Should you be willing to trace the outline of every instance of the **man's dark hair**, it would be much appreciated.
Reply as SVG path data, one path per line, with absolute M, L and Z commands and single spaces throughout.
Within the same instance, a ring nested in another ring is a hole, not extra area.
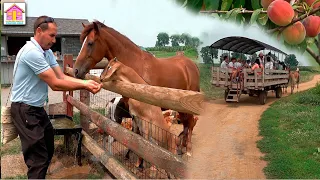
M 270 62 L 271 60 L 270 56 L 267 56 L 267 62 Z
M 234 58 L 233 56 L 231 59 L 232 62 L 232 60 L 236 60 L 235 56 Z
M 260 60 L 261 59 L 257 58 L 255 60 L 255 64 L 256 62 L 259 66 L 260 64 Z
M 225 60 L 229 57 L 225 55 L 223 58 Z
M 53 19 L 54 18 L 51 18 L 47 16 L 43 15 L 45 16 L 41 16 L 36 19 L 34 25 L 34 34 L 36 34 L 36 30 L 39 26 L 42 30 L 47 30 L 48 28 L 48 23 L 54 23 L 56 24 Z M 46 19 L 50 18 L 51 21 L 47 22 L 48 20 Z

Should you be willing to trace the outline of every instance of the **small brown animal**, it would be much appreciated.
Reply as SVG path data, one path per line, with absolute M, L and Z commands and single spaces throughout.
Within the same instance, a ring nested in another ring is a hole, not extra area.
M 298 67 L 297 70 L 292 72 L 290 72 L 291 89 L 291 94 L 293 94 L 295 86 L 296 84 L 297 88 L 297 91 L 299 91 L 298 87 L 299 88 L 300 73 Z

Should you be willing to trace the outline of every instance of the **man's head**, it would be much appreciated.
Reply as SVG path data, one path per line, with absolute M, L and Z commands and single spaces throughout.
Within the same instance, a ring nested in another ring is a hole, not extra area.
M 267 56 L 267 62 L 270 62 L 271 60 L 270 56 Z
M 228 56 L 224 56 L 223 60 L 224 58 L 224 62 L 225 60 L 227 63 L 228 59 Z
M 236 58 L 234 57 L 232 57 L 231 60 L 233 63 L 236 62 Z
M 260 59 L 261 58 L 265 55 L 261 52 L 259 54 Z
M 34 24 L 34 38 L 39 44 L 41 46 L 43 50 L 47 50 L 51 48 L 52 46 L 56 41 L 57 30 L 57 26 L 53 18 L 46 16 L 41 16 L 37 18 Z

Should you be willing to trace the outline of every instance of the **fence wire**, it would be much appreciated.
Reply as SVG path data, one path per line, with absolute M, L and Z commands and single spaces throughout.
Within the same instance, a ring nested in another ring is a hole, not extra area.
M 125 166 L 134 174 L 140 179 L 164 179 L 168 178 L 168 174 L 164 170 L 157 167 L 149 162 L 143 160 L 139 157 L 131 150 L 121 143 L 117 141 L 111 136 L 95 127 L 93 131 L 89 134 L 99 145 L 99 146 L 112 155 Z M 177 151 L 176 142 L 179 138 L 177 136 L 182 130 L 182 125 L 177 125 L 176 123 L 172 123 L 171 129 L 175 129 L 176 133 L 169 132 L 153 124 L 149 121 L 140 117 L 130 118 L 124 118 L 116 116 L 115 115 L 115 119 L 121 119 L 121 125 L 125 128 L 129 130 L 134 131 L 136 127 L 136 123 L 143 129 L 136 130 L 140 135 L 149 141 L 168 150 L 173 153 L 185 160 L 188 160 L 188 158 L 185 154 L 181 155 L 177 155 Z M 90 103 L 89 108 L 105 116 L 110 119 L 110 115 L 107 109 L 107 105 L 113 98 L 117 97 L 121 97 L 121 95 L 113 92 L 102 89 L 99 93 L 95 94 L 90 93 Z M 90 73 L 91 74 L 99 76 L 102 70 L 91 70 Z M 74 97 L 78 100 L 80 100 L 80 91 L 74 91 Z M 121 110 L 125 113 L 129 113 L 127 110 L 122 108 Z M 112 106 L 116 106 L 113 103 Z

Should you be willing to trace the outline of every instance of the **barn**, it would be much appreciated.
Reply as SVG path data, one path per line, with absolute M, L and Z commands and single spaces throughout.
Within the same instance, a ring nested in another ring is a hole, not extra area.
M 13 25 L 6 25 L 2 26 L 1 37 L 1 84 L 6 85 L 11 84 L 12 80 L 13 68 L 14 63 L 18 52 L 23 45 L 32 38 L 34 33 L 33 26 L 35 21 L 37 17 L 26 17 L 26 25 L 21 26 Z M 57 55 L 57 60 L 61 67 L 62 66 L 63 54 L 71 54 L 76 58 L 81 48 L 80 35 L 83 28 L 82 23 L 89 24 L 89 21 L 86 19 L 76 19 L 58 18 L 54 18 L 58 26 L 58 32 L 55 44 L 51 48 L 53 52 Z
M 85 19 L 74 19 L 58 18 L 54 18 L 58 26 L 58 33 L 55 45 L 51 49 L 59 55 L 58 58 L 59 60 L 65 54 L 71 54 L 77 56 L 80 50 L 81 46 L 79 38 L 83 27 L 81 23 L 87 24 L 90 22 Z M 36 17 L 26 17 L 26 26 L 2 26 L 1 37 L 1 60 L 15 60 L 15 57 L 19 50 L 33 35 L 33 27 Z

